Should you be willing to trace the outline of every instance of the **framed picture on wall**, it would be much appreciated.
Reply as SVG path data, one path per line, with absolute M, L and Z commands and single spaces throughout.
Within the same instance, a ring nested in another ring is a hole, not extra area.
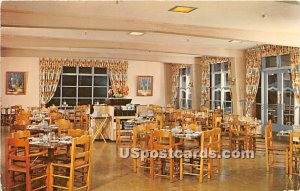
M 138 76 L 137 79 L 137 96 L 153 96 L 153 76 Z
M 25 72 L 21 72 L 10 71 L 6 72 L 6 95 L 25 95 L 26 93 L 26 74 Z

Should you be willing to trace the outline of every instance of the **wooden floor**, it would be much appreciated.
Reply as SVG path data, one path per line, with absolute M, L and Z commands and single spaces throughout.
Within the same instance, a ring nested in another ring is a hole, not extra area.
M 114 142 L 105 143 L 101 141 L 97 141 L 94 143 L 93 154 L 93 159 L 92 190 L 99 191 L 107 190 L 138 191 L 156 191 L 191 190 L 198 190 L 213 191 L 218 190 L 227 191 L 268 190 L 284 190 L 290 182 L 284 172 L 284 168 L 277 168 L 268 174 L 265 169 L 265 159 L 264 154 L 257 154 L 255 159 L 222 159 L 222 170 L 221 174 L 215 176 L 210 180 L 205 179 L 204 184 L 199 184 L 197 177 L 185 176 L 184 181 L 179 181 L 177 177 L 174 183 L 170 183 L 168 179 L 156 177 L 153 181 L 146 172 L 144 174 L 142 170 L 140 174 L 133 173 L 132 166 L 132 160 L 128 159 L 121 159 L 116 151 Z M 3 158 L 4 154 L 4 148 L 3 146 L 4 138 L 8 135 L 6 127 L 2 127 L 1 164 L 1 177 L 3 181 L 4 166 L 4 162 Z

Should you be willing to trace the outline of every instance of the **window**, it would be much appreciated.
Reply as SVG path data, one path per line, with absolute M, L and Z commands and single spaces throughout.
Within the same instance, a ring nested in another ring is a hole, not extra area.
M 65 102 L 70 106 L 86 104 L 92 104 L 97 101 L 99 101 L 99 103 L 103 103 L 108 96 L 109 81 L 107 72 L 107 68 L 85 67 L 63 67 L 63 70 L 60 79 L 59 83 L 54 96 L 51 100 L 47 105 L 51 105 L 53 104 L 57 105 L 61 105 Z
M 232 110 L 231 94 L 230 90 L 228 72 L 228 64 L 226 63 L 218 63 L 216 64 L 212 64 L 211 67 L 211 108 L 213 109 L 219 106 L 221 108 L 226 112 L 231 112 Z
M 295 101 L 294 91 L 292 87 L 290 60 L 290 54 L 285 54 L 287 55 L 282 55 L 266 57 L 262 59 L 262 71 L 258 91 L 256 95 L 256 116 L 258 119 L 262 119 L 265 124 L 268 120 L 272 120 L 272 124 L 279 125 L 281 129 L 286 126 L 296 124 L 299 119 L 297 105 Z
M 180 68 L 179 71 L 179 107 L 182 108 L 188 109 L 192 108 L 192 97 L 190 85 L 190 68 Z

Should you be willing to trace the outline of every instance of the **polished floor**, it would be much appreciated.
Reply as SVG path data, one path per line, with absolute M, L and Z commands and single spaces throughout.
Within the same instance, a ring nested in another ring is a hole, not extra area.
M 265 158 L 263 153 L 256 155 L 255 159 L 222 159 L 222 171 L 219 175 L 215 175 L 209 180 L 205 179 L 204 183 L 200 184 L 197 177 L 193 176 L 185 176 L 183 181 L 179 181 L 178 176 L 173 183 L 170 183 L 168 179 L 161 177 L 156 177 L 154 180 L 149 177 L 148 173 L 142 171 L 138 174 L 134 173 L 132 169 L 132 160 L 128 159 L 121 159 L 116 151 L 114 142 L 105 143 L 101 141 L 94 142 L 93 153 L 92 190 L 97 191 L 101 191 L 105 190 L 112 191 L 116 190 L 125 191 L 156 191 L 154 190 L 163 191 L 187 190 L 191 191 L 196 190 L 214 191 L 218 190 L 227 191 L 268 190 L 284 190 L 289 188 L 290 181 L 284 172 L 284 168 L 276 168 L 268 174 L 265 169 Z M 3 181 L 4 163 L 4 145 L 2 144 L 1 153 L 1 176 Z M 8 133 L 2 131 L 2 143 L 3 143 L 4 138 Z

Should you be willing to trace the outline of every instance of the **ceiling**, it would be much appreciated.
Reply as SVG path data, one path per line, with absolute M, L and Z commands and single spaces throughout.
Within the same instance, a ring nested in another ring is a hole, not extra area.
M 188 1 L 79 1 L 75 2 L 61 1 L 46 1 L 42 2 L 32 1 L 4 1 L 1 8 L 1 42 L 2 56 L 75 57 L 89 57 L 167 62 L 182 63 L 193 63 L 196 58 L 202 56 L 216 56 L 233 57 L 237 55 L 242 55 L 244 49 L 263 44 L 274 44 L 300 47 L 300 3 L 296 1 L 291 2 L 257 1 Z M 178 13 L 167 11 L 177 5 L 196 7 L 197 9 L 190 13 Z M 132 31 L 145 32 L 143 36 L 132 36 L 128 34 Z M 228 42 L 231 40 L 238 40 L 242 42 Z

